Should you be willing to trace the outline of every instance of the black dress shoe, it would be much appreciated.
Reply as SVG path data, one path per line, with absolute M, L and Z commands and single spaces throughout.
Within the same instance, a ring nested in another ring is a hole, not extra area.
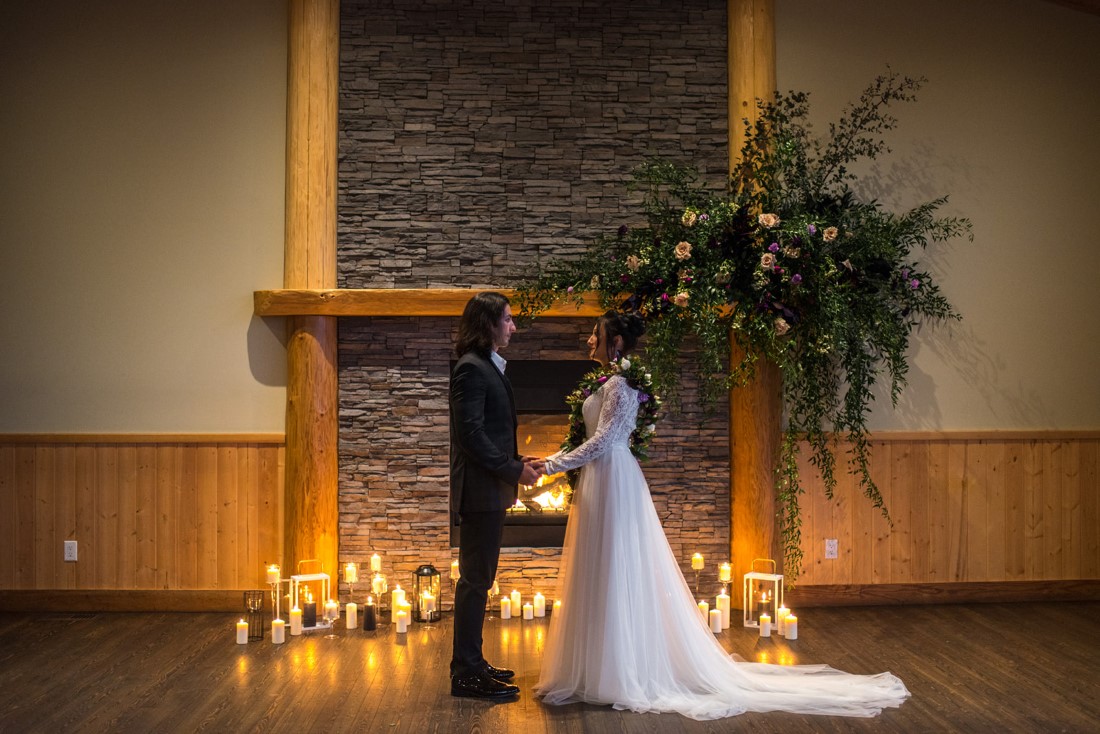
M 451 678 L 451 695 L 458 697 L 468 697 L 488 699 L 503 699 L 515 696 L 521 691 L 517 686 L 504 683 L 496 680 L 483 672 L 479 671 L 471 673 L 461 674 Z
M 513 670 L 494 667 L 486 662 L 482 669 L 488 676 L 498 681 L 506 682 L 511 680 L 516 676 Z

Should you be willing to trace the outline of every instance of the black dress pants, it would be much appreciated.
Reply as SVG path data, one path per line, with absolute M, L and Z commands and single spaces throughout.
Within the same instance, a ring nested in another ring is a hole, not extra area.
M 497 572 L 505 515 L 503 511 L 461 513 L 459 528 L 459 558 L 460 578 L 456 585 L 454 612 L 454 636 L 453 655 L 450 668 L 452 676 L 481 669 L 485 662 L 482 653 L 482 630 L 488 596 Z

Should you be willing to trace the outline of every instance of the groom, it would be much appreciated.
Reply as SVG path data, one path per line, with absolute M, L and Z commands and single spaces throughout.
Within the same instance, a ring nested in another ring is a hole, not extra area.
M 451 665 L 451 695 L 495 699 L 514 697 L 520 688 L 509 683 L 515 672 L 491 666 L 482 655 L 482 630 L 488 593 L 496 575 L 506 510 L 516 502 L 518 483 L 533 484 L 537 481 L 539 462 L 519 456 L 516 437 L 517 421 L 511 386 L 504 372 L 506 363 L 497 350 L 507 346 L 515 330 L 508 298 L 496 292 L 481 292 L 468 302 L 460 319 L 455 349 L 458 359 L 451 374 L 450 393 L 451 459 L 451 511 L 460 527 L 459 554 L 460 577 L 456 585 L 453 654 Z

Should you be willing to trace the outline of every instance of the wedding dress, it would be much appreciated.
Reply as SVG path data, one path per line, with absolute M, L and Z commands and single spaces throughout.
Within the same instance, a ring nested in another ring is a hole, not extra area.
M 702 617 L 665 536 L 638 462 L 628 448 L 638 409 L 638 394 L 621 375 L 614 375 L 586 400 L 582 408 L 588 440 L 570 453 L 549 457 L 548 471 L 556 472 L 584 466 L 574 492 L 559 573 L 560 608 L 553 610 L 536 693 L 548 704 L 586 702 L 639 712 L 676 712 L 695 719 L 714 719 L 747 712 L 782 711 L 807 714 L 874 716 L 886 707 L 897 707 L 910 695 L 901 680 L 889 673 L 856 676 L 822 665 L 788 666 L 746 662 L 729 656 Z

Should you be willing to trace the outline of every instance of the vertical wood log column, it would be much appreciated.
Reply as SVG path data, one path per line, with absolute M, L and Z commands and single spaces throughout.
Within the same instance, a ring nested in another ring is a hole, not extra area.
M 731 520 L 731 560 L 735 589 L 755 558 L 774 558 L 781 564 L 777 534 L 774 468 L 778 453 L 781 424 L 780 379 L 776 364 L 759 362 L 754 380 L 746 386 L 733 389 L 730 394 Z M 729 143 L 731 172 L 738 159 L 743 139 L 743 118 L 754 122 L 757 116 L 756 98 L 771 99 L 776 88 L 774 0 L 728 0 Z M 731 359 L 734 366 L 740 362 L 741 353 L 731 336 Z M 731 595 L 739 604 L 741 595 L 735 592 Z
M 336 288 L 337 86 L 339 43 L 339 0 L 290 0 L 288 10 L 288 68 L 286 213 L 284 284 L 286 288 Z M 284 536 L 283 564 L 293 574 L 300 559 L 320 559 L 326 572 L 335 577 L 338 571 L 337 347 L 337 318 L 330 316 L 305 316 L 288 318 L 288 364 Z

